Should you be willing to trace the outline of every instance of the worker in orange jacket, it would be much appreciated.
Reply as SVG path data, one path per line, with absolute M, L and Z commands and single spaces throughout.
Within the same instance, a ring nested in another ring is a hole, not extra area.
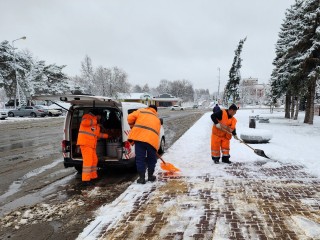
M 80 126 L 78 136 L 77 143 L 80 147 L 83 159 L 82 175 L 82 179 L 83 185 L 89 185 L 93 184 L 91 180 L 98 178 L 97 171 L 98 158 L 96 152 L 96 147 L 98 138 L 108 138 L 108 134 L 102 133 L 100 131 L 100 127 L 99 123 L 102 115 L 99 115 L 97 110 L 93 110 L 88 113 L 83 115 Z
M 156 105 L 150 105 L 149 107 L 137 110 L 128 115 L 127 119 L 131 129 L 127 140 L 134 142 L 135 146 L 136 162 L 137 170 L 139 174 L 139 179 L 136 181 L 141 184 L 145 184 L 146 160 L 148 167 L 148 181 L 155 181 L 157 177 L 153 176 L 157 159 L 156 153 L 159 147 L 159 137 L 161 125 L 160 119 L 158 118 L 157 109 Z
M 238 109 L 236 105 L 232 104 L 228 109 L 222 109 L 212 114 L 211 118 L 214 124 L 212 128 L 211 141 L 211 153 L 212 159 L 216 165 L 219 163 L 220 155 L 220 150 L 222 154 L 222 162 L 231 164 L 229 150 L 230 152 L 230 140 L 233 135 L 235 139 L 239 140 L 236 133 L 236 125 L 237 121 L 234 117 Z

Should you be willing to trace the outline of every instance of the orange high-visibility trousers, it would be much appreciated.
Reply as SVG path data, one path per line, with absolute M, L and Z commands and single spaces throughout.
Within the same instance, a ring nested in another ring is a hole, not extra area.
M 97 174 L 97 169 L 98 159 L 96 153 L 96 149 L 94 148 L 89 147 L 85 146 L 80 146 L 81 151 L 83 160 L 82 175 L 82 181 L 90 181 L 91 179 L 95 179 L 99 176 Z
M 222 156 L 231 156 L 229 155 L 230 147 L 230 140 L 226 139 L 225 137 L 221 137 L 217 136 L 214 134 L 212 134 L 211 137 L 211 156 L 215 158 L 220 158 L 220 150 L 222 154 Z

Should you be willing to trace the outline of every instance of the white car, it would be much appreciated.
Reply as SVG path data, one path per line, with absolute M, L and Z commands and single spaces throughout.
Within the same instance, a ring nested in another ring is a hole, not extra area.
M 48 116 L 61 116 L 62 114 L 62 110 L 58 108 L 51 107 L 52 105 L 48 106 L 44 106 L 44 108 L 48 110 Z
M 82 155 L 79 146 L 76 145 L 77 141 L 78 133 L 81 121 L 83 115 L 94 109 L 100 113 L 102 117 L 100 123 L 102 130 L 112 136 L 110 139 L 98 139 L 96 150 L 98 158 L 98 167 L 104 168 L 110 165 L 128 167 L 132 169 L 136 169 L 135 162 L 135 149 L 128 140 L 128 135 L 131 130 L 127 120 L 127 115 L 138 109 L 148 107 L 144 104 L 135 102 L 119 102 L 111 98 L 99 96 L 81 95 L 65 95 L 63 96 L 34 96 L 33 98 L 37 100 L 56 100 L 53 98 L 60 98 L 59 100 L 70 105 L 64 123 L 64 137 L 62 143 L 62 150 L 65 167 L 74 167 L 78 172 L 82 172 Z M 161 126 L 159 137 L 159 146 L 158 153 L 164 153 L 165 142 L 164 128 Z M 163 120 L 160 118 L 161 124 L 163 124 Z
M 178 105 L 173 105 L 171 108 L 171 110 L 184 110 L 184 108 Z
M 8 113 L 7 110 L 0 110 L 0 119 L 3 120 L 7 118 L 8 117 Z
M 51 116 L 61 116 L 62 115 L 62 111 L 58 109 L 52 109 L 48 108 L 47 111 L 48 109 L 48 115 Z
M 34 118 L 39 116 L 44 117 L 48 115 L 48 111 L 41 106 L 40 105 L 38 106 L 22 106 L 16 109 L 12 109 L 8 111 L 8 116 L 11 117 L 32 117 Z

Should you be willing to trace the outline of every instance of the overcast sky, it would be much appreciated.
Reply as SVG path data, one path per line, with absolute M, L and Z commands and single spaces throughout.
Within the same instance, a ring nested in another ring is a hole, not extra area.
M 219 69 L 220 67 L 220 91 L 224 88 L 239 40 L 247 37 L 242 53 L 242 63 L 241 74 L 242 78 L 253 77 L 258 78 L 260 83 L 267 83 L 273 68 L 272 63 L 275 56 L 275 45 L 281 25 L 285 16 L 285 10 L 293 4 L 295 0 L 111 0 L 0 0 L 0 41 L 6 40 L 11 41 L 26 35 L 27 39 L 16 41 L 14 46 L 20 49 L 28 49 L 38 60 L 45 60 L 47 64 L 67 65 L 64 72 L 70 76 L 79 75 L 81 63 L 86 54 L 91 58 L 94 67 L 102 66 L 107 67 L 118 66 L 127 72 L 129 83 L 143 85 L 148 83 L 150 87 L 156 87 L 161 79 L 173 80 L 184 79 L 192 81 L 194 88 L 208 88 L 211 93 L 218 90 Z

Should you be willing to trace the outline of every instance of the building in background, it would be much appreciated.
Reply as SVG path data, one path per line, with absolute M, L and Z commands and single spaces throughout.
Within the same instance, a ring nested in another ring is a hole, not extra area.
M 240 103 L 242 106 L 247 105 L 259 105 L 264 104 L 267 102 L 267 98 L 266 93 L 269 88 L 269 84 L 259 84 L 258 79 L 259 78 L 253 78 L 249 77 L 251 78 L 243 78 L 240 83 L 239 87 Z

